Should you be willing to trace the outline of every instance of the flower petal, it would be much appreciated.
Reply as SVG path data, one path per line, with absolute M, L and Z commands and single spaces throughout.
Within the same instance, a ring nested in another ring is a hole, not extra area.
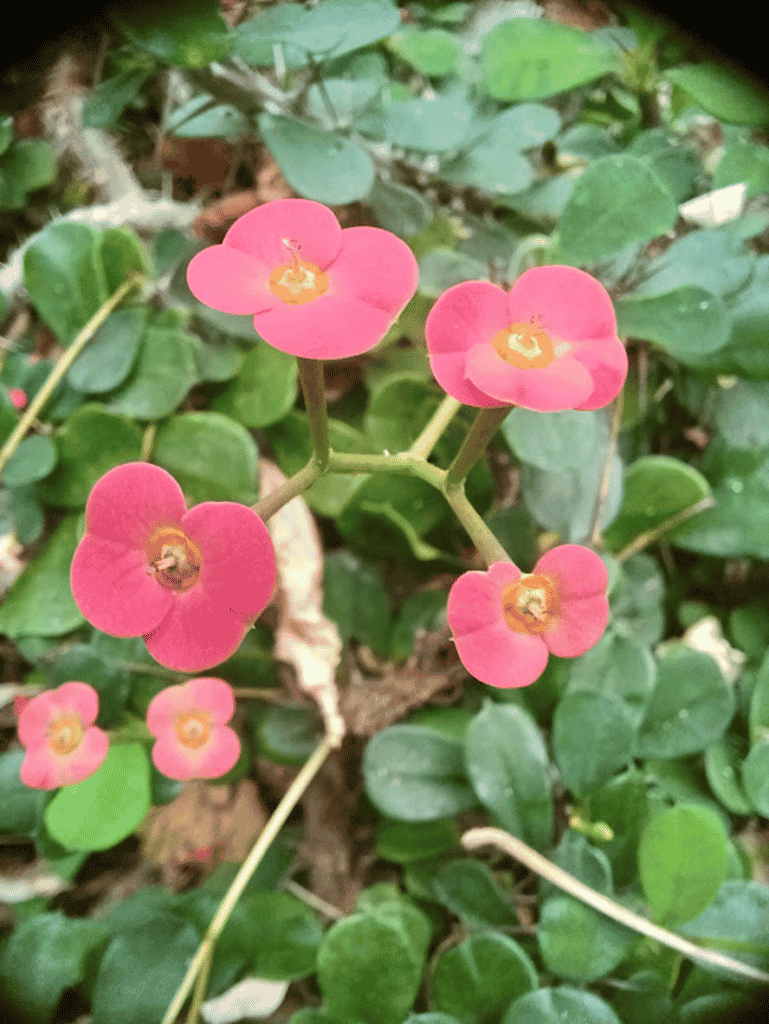
M 162 732 L 152 749 L 152 759 L 157 769 L 169 778 L 182 781 L 198 778 L 215 778 L 224 774 L 232 768 L 237 761 L 240 754 L 240 742 L 235 732 L 227 726 L 221 725 L 215 727 L 208 743 L 196 750 L 186 747 L 179 742 L 173 730 L 167 729 Z
M 323 271 L 334 261 L 342 245 L 342 230 L 334 213 L 327 207 L 315 201 L 293 198 L 266 203 L 250 211 L 236 220 L 224 238 L 224 245 L 251 255 L 272 269 L 289 261 L 289 252 L 283 239 L 296 243 L 300 260 L 313 263 Z
M 121 544 L 144 549 L 148 538 L 158 525 L 176 525 L 187 510 L 182 490 L 172 475 L 159 467 L 146 462 L 132 462 L 115 467 L 99 479 L 90 493 L 86 506 L 86 520 L 88 532 L 102 538 L 115 541 Z
M 146 715 L 146 723 L 149 730 L 154 736 L 159 737 L 164 730 L 172 727 L 174 721 L 180 712 L 187 710 L 193 710 L 193 705 L 188 696 L 187 684 L 179 684 L 166 687 L 154 696 L 148 707 Z
M 20 742 L 27 748 L 33 748 L 41 743 L 45 743 L 46 733 L 51 717 L 58 709 L 54 694 L 56 692 L 48 690 L 39 694 L 28 702 L 19 716 L 17 731 Z
M 255 314 L 271 307 L 281 301 L 269 288 L 271 267 L 249 254 L 226 245 L 212 245 L 196 254 L 189 263 L 187 270 L 187 279 L 190 290 L 199 301 L 214 309 L 233 314 Z
M 545 574 L 554 579 L 560 602 L 576 600 L 591 597 L 606 592 L 608 585 L 608 571 L 603 561 L 596 553 L 581 545 L 573 544 L 564 544 L 551 549 L 537 561 L 533 574 Z
M 566 341 L 608 341 L 616 338 L 616 317 L 610 296 L 600 282 L 584 271 L 565 265 L 533 267 L 518 278 L 509 294 L 508 307 L 511 322 L 527 321 L 532 316 L 538 317 L 548 333 Z
M 533 683 L 543 672 L 547 664 L 548 650 L 542 638 L 512 631 L 503 620 L 488 625 L 482 629 L 456 637 L 457 652 L 464 666 L 473 676 L 486 684 L 501 688 L 521 687 Z
M 98 715 L 98 695 L 95 689 L 88 684 L 81 682 L 68 682 L 61 685 L 53 694 L 55 702 L 61 709 L 74 712 L 80 719 L 84 727 L 92 726 Z
M 343 230 L 341 249 L 329 270 L 329 283 L 332 293 L 360 299 L 395 318 L 416 292 L 419 272 L 417 261 L 407 244 L 391 232 L 377 228 L 362 226 Z
M 605 593 L 586 598 L 568 601 L 561 606 L 560 614 L 553 621 L 553 625 L 541 635 L 550 652 L 560 657 L 575 657 L 585 653 L 597 643 L 605 631 L 609 616 L 609 603 Z
M 490 344 L 480 344 L 471 349 L 467 356 L 466 372 L 469 380 L 482 392 L 505 403 L 540 412 L 549 412 L 575 408 L 579 404 L 587 400 L 593 391 L 593 381 L 588 371 L 575 359 L 570 356 L 557 357 L 549 366 L 537 369 L 521 369 L 511 366 L 502 359 Z
M 86 533 L 77 548 L 71 565 L 70 579 L 73 596 L 79 609 L 91 625 L 112 636 L 129 637 L 144 635 L 154 628 L 168 613 L 173 603 L 173 592 L 163 587 L 146 572 L 147 562 L 145 551 L 138 547 L 133 547 Z
M 255 316 L 255 329 L 270 345 L 284 352 L 306 358 L 321 359 L 337 359 L 346 358 L 366 352 L 383 339 L 394 319 L 390 314 L 357 298 L 328 292 L 313 301 L 302 305 L 292 305 L 280 303 L 271 309 Z
M 431 361 L 435 354 L 466 352 L 478 344 L 488 342 L 500 331 L 511 323 L 507 307 L 507 293 L 500 287 L 485 281 L 468 281 L 450 287 L 437 299 L 428 316 L 425 327 L 425 334 Z
M 587 368 L 593 379 L 594 390 L 587 401 L 576 407 L 580 410 L 591 410 L 605 407 L 615 399 L 624 386 L 628 371 L 628 358 L 624 345 L 619 341 L 599 345 L 574 345 L 572 352 L 573 357 Z
M 497 401 L 487 396 L 466 379 L 466 352 L 453 352 L 451 353 L 430 353 L 430 363 L 433 374 L 437 382 L 446 393 L 460 402 L 466 405 L 483 408 L 499 407 L 509 403 Z
M 25 785 L 38 789 L 54 789 L 64 785 L 75 785 L 94 774 L 106 758 L 109 745 L 108 735 L 102 730 L 92 726 L 86 732 L 80 745 L 70 755 L 58 756 L 45 744 L 30 748 L 21 767 L 20 776 Z
M 202 708 L 209 712 L 215 725 L 225 725 L 233 716 L 235 709 L 235 700 L 232 687 L 223 680 L 213 677 L 199 677 L 187 682 L 187 689 L 194 707 Z
M 159 664 L 174 671 L 195 673 L 210 669 L 231 657 L 238 648 L 248 627 L 241 615 L 234 614 L 227 606 L 222 606 L 211 600 L 198 585 L 177 596 L 168 614 L 144 639 L 148 651 Z
M 210 602 L 217 604 L 249 626 L 261 613 L 271 598 L 277 575 L 275 552 L 269 532 L 259 516 L 249 508 L 236 502 L 203 502 L 187 512 L 181 521 L 181 527 L 200 551 L 202 564 L 198 583 L 193 589 L 202 591 Z
M 448 597 L 446 613 L 448 622 L 455 638 L 486 628 L 493 622 L 503 621 L 501 593 L 503 584 L 491 577 L 488 572 L 476 571 L 469 571 L 460 576 L 453 584 Z M 521 572 L 510 562 L 511 569 L 516 572 L 518 576 L 511 575 L 510 583 L 521 576 Z

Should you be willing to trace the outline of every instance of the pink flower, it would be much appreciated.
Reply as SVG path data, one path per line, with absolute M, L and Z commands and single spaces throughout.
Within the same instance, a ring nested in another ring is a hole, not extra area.
M 153 762 L 160 772 L 173 779 L 183 781 L 192 779 L 215 778 L 226 774 L 236 763 L 240 754 L 240 742 L 235 732 L 226 725 L 234 713 L 235 701 L 232 689 L 227 683 L 217 678 L 201 677 L 182 685 L 171 686 L 158 693 L 150 703 L 147 714 L 147 727 L 157 739 L 152 751 Z
M 316 359 L 338 359 L 357 355 L 372 348 L 383 338 L 417 289 L 418 263 L 407 245 L 389 231 L 367 226 L 342 229 L 333 212 L 322 204 L 304 199 L 286 199 L 264 204 L 239 218 L 228 231 L 222 244 L 204 249 L 191 260 L 187 273 L 189 288 L 200 301 L 217 310 L 235 314 L 255 314 L 255 329 L 272 347 L 297 356 Z
M 549 652 L 561 657 L 572 657 L 583 654 L 597 643 L 606 628 L 609 612 L 607 595 L 608 575 L 606 567 L 598 555 L 581 545 L 566 544 L 553 549 L 540 558 L 531 574 L 524 574 L 511 562 L 496 562 L 486 572 L 470 571 L 458 578 L 451 588 L 447 605 L 447 614 L 461 662 L 473 676 L 486 684 L 502 688 L 527 686 L 537 680 L 546 667 Z
M 143 636 L 149 653 L 161 664 L 176 671 L 199 672 L 221 663 L 236 651 L 244 635 L 268 603 L 276 580 L 276 561 L 272 543 L 264 523 L 249 507 L 233 502 L 204 502 L 187 511 L 182 490 L 170 474 L 150 463 L 133 462 L 109 470 L 95 485 L 86 504 L 86 532 L 75 553 L 71 568 L 71 587 L 76 604 L 87 620 L 103 632 L 120 637 Z
M 27 395 L 23 389 L 16 387 L 9 388 L 9 396 L 14 406 L 17 410 L 23 410 L 27 403 Z
M 446 392 L 464 404 L 479 407 L 514 405 L 535 411 L 590 410 L 608 405 L 623 387 L 628 368 L 627 354 L 617 335 L 615 314 L 610 297 L 601 284 L 587 273 L 569 266 L 534 267 L 520 276 L 508 295 L 501 287 L 484 281 L 463 282 L 450 288 L 439 297 L 428 316 L 425 331 L 431 365 L 436 380 Z
M 54 789 L 60 786 L 80 783 L 93 774 L 106 758 L 109 742 L 107 734 L 93 725 L 98 713 L 98 695 L 92 687 L 82 682 L 67 682 L 55 690 L 45 691 L 27 702 L 21 710 L 18 719 L 18 735 L 27 752 L 20 771 L 21 780 L 29 787 L 39 789 Z

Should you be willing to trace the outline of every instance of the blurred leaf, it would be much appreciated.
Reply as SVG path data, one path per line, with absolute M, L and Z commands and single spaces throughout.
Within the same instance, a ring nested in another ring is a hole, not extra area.
M 326 555 L 324 567 L 324 586 L 323 611 L 336 625 L 344 640 L 356 639 L 383 656 L 387 650 L 390 632 L 391 614 L 389 597 L 377 569 L 364 563 L 350 552 L 342 550 Z
M 563 987 L 544 987 L 523 996 L 513 1002 L 502 1018 L 501 1024 L 563 1024 L 567 1022 L 577 1024 L 622 1024 L 611 1007 L 592 992 Z
M 669 137 L 663 128 L 651 128 L 638 133 L 627 150 L 629 154 L 637 157 L 645 164 L 653 169 L 667 187 L 677 203 L 682 203 L 692 196 L 696 180 L 701 171 L 698 157 L 692 149 L 683 147 L 677 139 Z
M 504 829 L 540 850 L 550 843 L 553 827 L 553 807 L 547 755 L 540 733 L 530 715 L 521 706 L 497 704 L 487 699 L 483 708 L 470 723 L 465 741 L 465 758 L 468 776 L 478 798 Z
M 272 762 L 301 766 L 311 755 L 320 741 L 316 716 L 308 708 L 277 705 L 270 705 L 254 725 L 254 741 L 261 756 Z
M 405 865 L 431 858 L 457 849 L 459 845 L 459 832 L 454 819 L 441 819 L 429 822 L 402 822 L 394 820 L 382 819 L 379 825 L 377 845 L 377 853 L 383 859 Z
M 31 789 L 22 782 L 19 773 L 26 754 L 24 748 L 0 753 L 0 833 L 10 835 L 23 835 L 31 833 L 34 829 L 38 818 L 46 803 L 47 792 Z
M 663 255 L 652 261 L 645 269 L 643 278 L 636 287 L 634 294 L 659 296 L 687 285 L 697 287 L 723 299 L 738 291 L 747 283 L 753 272 L 755 257 L 747 251 L 742 241 L 727 229 L 695 230 L 675 240 Z
M 419 281 L 418 290 L 421 295 L 431 298 L 436 298 L 453 285 L 469 280 L 488 279 L 488 267 L 475 258 L 447 247 L 439 246 L 428 251 L 419 261 Z
M 397 182 L 387 181 L 377 176 L 367 201 L 381 227 L 403 238 L 417 234 L 428 226 L 433 217 L 433 210 L 420 192 Z
M 340 205 L 367 199 L 375 179 L 375 169 L 371 158 L 365 150 L 339 135 L 320 131 L 313 127 L 288 118 L 264 112 L 258 118 L 259 128 L 265 142 L 289 184 L 304 198 L 330 205 Z
M 752 881 L 726 880 L 709 906 L 695 918 L 684 923 L 680 929 L 687 937 L 706 947 L 724 951 L 747 963 L 766 971 L 769 966 L 769 890 L 765 884 Z M 734 974 L 719 971 L 731 981 Z
M 763 817 L 769 817 L 769 740 L 763 739 L 754 744 L 742 766 L 742 779 L 745 790 L 753 805 Z
M 706 63 L 683 65 L 666 69 L 663 77 L 685 91 L 705 110 L 720 120 L 735 124 L 763 126 L 769 118 L 769 97 L 764 89 L 728 68 L 716 63 Z
M 541 413 L 517 407 L 511 410 L 501 427 L 504 436 L 513 451 L 519 459 L 540 469 L 556 472 L 566 469 L 575 469 L 596 458 L 609 440 L 609 429 L 604 411 L 583 411 L 569 410 L 551 413 Z
M 603 787 L 590 795 L 589 804 L 591 821 L 607 823 L 613 833 L 613 839 L 600 846 L 610 860 L 616 885 L 623 886 L 635 880 L 637 873 L 637 847 L 646 818 L 648 805 L 646 784 L 641 774 L 632 767 L 629 771 L 617 776 Z
M 476 798 L 466 779 L 461 745 L 432 729 L 422 726 L 404 724 L 388 727 L 377 734 L 369 741 L 364 755 L 363 772 L 368 797 L 382 813 L 401 821 L 434 821 L 476 806 Z
M 56 177 L 57 169 L 55 153 L 49 144 L 43 140 L 29 139 L 16 139 L 0 158 L 0 209 L 18 210 L 24 207 L 27 201 L 27 194 L 52 183 Z
M 557 847 L 550 856 L 551 862 L 580 881 L 606 896 L 614 896 L 611 865 L 604 851 L 593 846 L 585 836 L 569 828 L 564 833 Z M 558 895 L 563 891 L 542 877 L 539 886 L 539 893 L 541 901 L 553 895 Z
M 99 250 L 104 270 L 108 295 L 114 293 L 128 278 L 132 273 L 142 275 L 150 274 L 152 270 L 147 251 L 133 230 L 127 227 L 113 227 L 102 231 L 99 242 Z M 168 311 L 158 316 L 170 316 L 172 312 Z
M 165 129 L 178 138 L 206 138 L 219 137 L 229 141 L 235 141 L 248 132 L 250 126 L 247 117 L 239 110 L 230 104 L 218 103 L 209 95 L 203 94 L 197 96 L 174 111 L 166 120 Z
M 237 501 L 250 505 L 255 501 L 258 484 L 258 450 L 253 439 L 243 426 L 216 412 L 189 412 L 172 417 L 158 427 L 153 450 L 155 461 L 175 477 L 192 504 L 207 501 Z
M 620 70 L 620 56 L 616 49 L 591 38 L 588 34 L 554 22 L 529 18 L 514 18 L 497 25 L 484 36 L 481 60 L 483 85 L 487 93 L 495 99 L 503 101 L 544 99 Z
M 537 976 L 534 964 L 518 943 L 508 936 L 494 932 L 470 936 L 441 954 L 436 964 L 433 976 L 433 997 L 437 1010 L 455 1016 L 465 1024 L 489 1024 L 498 1020 L 500 1014 L 512 1000 L 537 987 Z
M 471 860 L 456 860 L 443 865 L 439 872 L 434 885 L 436 897 L 468 927 L 515 927 L 519 923 L 513 904 L 500 888 L 490 870 L 483 862 Z
M 520 468 L 524 503 L 531 514 L 543 527 L 559 534 L 565 542 L 580 543 L 588 539 L 601 483 L 601 464 L 587 460 L 578 468 L 551 472 L 531 467 L 525 464 Z M 622 500 L 622 461 L 615 453 L 610 461 L 608 494 L 602 508 L 599 524 L 603 531 L 610 524 L 619 512 Z
M 667 927 L 676 926 L 695 917 L 714 900 L 725 877 L 727 836 L 720 818 L 708 808 L 693 804 L 680 804 L 657 814 L 644 830 L 639 849 L 640 879 L 656 920 Z
M 610 600 L 612 619 L 624 622 L 634 635 L 647 645 L 656 644 L 662 637 L 665 626 L 665 618 L 662 605 L 665 588 L 663 578 L 655 560 L 645 552 L 631 556 L 621 567 L 616 587 L 610 594 Z
M 112 17 L 134 46 L 167 64 L 190 68 L 201 68 L 226 56 L 230 47 L 230 32 L 220 12 L 219 3 L 213 0 L 176 0 L 173 4 L 138 8 L 122 5 L 111 11 Z
M 114 311 L 97 330 L 93 338 L 74 361 L 67 374 L 68 381 L 76 389 L 86 394 L 104 393 L 114 389 L 125 380 L 136 358 L 147 321 L 147 311 L 145 306 L 129 306 Z
M 713 190 L 744 182 L 747 186 L 746 198 L 750 198 L 769 192 L 769 150 L 764 146 L 741 140 L 736 140 L 726 145 L 715 172 L 712 183 Z
M 740 760 L 731 743 L 727 739 L 708 747 L 705 752 L 705 769 L 710 787 L 721 803 L 734 814 L 748 815 L 753 811 L 753 806 L 745 794 L 739 775 Z
M 387 41 L 388 48 L 403 61 L 416 69 L 419 73 L 428 77 L 441 77 L 451 73 L 455 69 L 463 54 L 462 44 L 455 34 L 442 29 L 420 29 L 413 26 L 409 26 L 391 35 Z
M 298 374 L 296 358 L 286 354 L 262 342 L 253 347 L 246 357 L 238 376 L 223 393 L 213 401 L 212 406 L 214 410 L 231 416 L 249 428 L 265 427 L 280 421 L 291 411 L 296 400 Z
M 637 158 L 624 154 L 604 157 L 589 165 L 577 180 L 564 209 L 560 232 L 560 244 L 567 259 L 581 266 L 599 262 L 635 242 L 645 242 L 671 229 L 677 218 L 677 209 L 674 199 L 657 174 Z
M 175 411 L 182 402 L 192 386 L 198 382 L 197 352 L 200 342 L 191 335 L 179 330 L 168 330 L 150 326 L 145 330 L 136 363 L 123 385 L 109 396 L 108 406 L 110 410 L 144 420 L 163 419 Z
M 430 153 L 441 153 L 461 149 L 469 134 L 474 112 L 473 107 L 459 95 L 439 95 L 431 97 L 398 100 L 384 106 L 384 130 L 386 137 L 392 144 L 411 150 Z
M 4 485 L 11 488 L 24 486 L 45 478 L 51 473 L 58 459 L 58 450 L 51 438 L 44 435 L 31 435 L 22 440 L 6 464 L 0 476 Z
M 88 128 L 107 128 L 114 124 L 127 108 L 139 97 L 141 90 L 151 73 L 150 68 L 129 68 L 101 82 L 90 90 L 86 98 L 83 113 L 83 125 Z
M 624 960 L 636 938 L 636 933 L 621 925 L 571 896 L 556 895 L 547 899 L 541 908 L 537 929 L 537 939 L 541 955 L 547 970 L 559 977 L 581 982 L 593 981 L 611 972 Z
M 569 692 L 593 692 L 619 698 L 626 707 L 635 726 L 640 724 L 649 697 L 653 689 L 656 667 L 649 648 L 630 633 L 610 626 L 607 631 L 594 647 L 583 655 L 570 662 L 571 666 L 568 686 Z
M 391 633 L 389 647 L 389 657 L 396 662 L 404 661 L 411 656 L 414 650 L 417 634 L 422 631 L 429 631 L 441 628 L 446 623 L 445 612 L 448 593 L 444 590 L 431 590 L 415 594 L 406 600 L 399 610 Z
M 712 353 L 724 347 L 729 338 L 729 319 L 721 299 L 697 286 L 685 285 L 660 295 L 635 295 L 616 300 L 615 305 L 619 335 L 652 341 L 685 363 L 690 355 L 695 359 Z

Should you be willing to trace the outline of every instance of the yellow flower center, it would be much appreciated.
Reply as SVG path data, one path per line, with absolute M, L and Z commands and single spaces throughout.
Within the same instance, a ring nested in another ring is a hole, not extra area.
M 283 243 L 290 255 L 290 262 L 280 265 L 273 270 L 269 279 L 269 286 L 273 293 L 285 303 L 295 305 L 308 303 L 324 294 L 328 288 L 328 275 L 313 263 L 299 259 L 299 244 L 289 239 L 282 239 Z
M 202 562 L 200 552 L 188 537 L 178 527 L 161 527 L 153 535 L 147 546 L 146 552 L 148 564 L 147 573 L 154 576 L 160 585 L 178 592 L 183 592 L 191 588 L 198 581 Z
M 490 342 L 497 353 L 505 362 L 514 367 L 523 369 L 542 368 L 548 366 L 556 357 L 553 342 L 545 330 L 533 318 L 528 322 L 517 322 L 497 333 Z
M 540 575 L 528 575 L 505 587 L 502 592 L 502 610 L 507 625 L 514 631 L 533 634 L 541 633 L 547 629 L 551 620 L 558 610 L 558 601 L 555 586 L 547 577 Z
M 51 721 L 47 730 L 48 747 L 58 756 L 65 756 L 73 752 L 81 744 L 84 734 L 83 724 L 79 716 L 73 712 L 64 712 Z
M 180 743 L 189 749 L 196 750 L 205 745 L 210 738 L 213 728 L 213 723 L 210 715 L 202 709 L 196 709 L 189 711 L 183 712 L 178 715 L 175 722 L 176 735 Z

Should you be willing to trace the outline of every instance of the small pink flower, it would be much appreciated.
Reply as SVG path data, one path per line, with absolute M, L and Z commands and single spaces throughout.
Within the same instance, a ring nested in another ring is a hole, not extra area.
M 22 708 L 18 718 L 18 735 L 27 752 L 20 771 L 21 780 L 29 787 L 39 789 L 54 789 L 60 786 L 80 783 L 93 774 L 106 758 L 109 742 L 107 734 L 93 725 L 98 713 L 98 695 L 92 687 L 82 682 L 67 682 L 55 690 L 45 691 L 27 702 Z
M 279 350 L 305 358 L 337 359 L 355 356 L 372 348 L 383 338 L 416 290 L 419 270 L 413 253 L 403 241 L 386 230 L 364 226 L 342 229 L 333 212 L 320 203 L 301 199 L 286 199 L 267 203 L 240 217 L 228 231 L 222 244 L 205 248 L 192 259 L 186 272 L 190 289 L 201 302 L 217 310 L 235 314 L 255 314 L 254 327 L 263 339 Z
M 23 389 L 16 387 L 9 388 L 9 396 L 14 406 L 17 410 L 23 410 L 27 404 L 27 395 Z
M 157 739 L 152 751 L 153 762 L 159 771 L 170 778 L 181 781 L 218 777 L 227 773 L 236 763 L 240 754 L 240 742 L 235 732 L 226 725 L 234 713 L 235 701 L 232 689 L 227 683 L 217 678 L 201 677 L 192 680 L 185 684 L 168 687 L 153 697 L 147 712 L 147 727 Z
M 427 319 L 425 331 L 433 375 L 444 390 L 463 404 L 479 407 L 514 405 L 534 411 L 591 410 L 607 406 L 623 388 L 628 368 L 626 350 L 617 336 L 615 314 L 610 297 L 601 284 L 587 273 L 569 266 L 534 267 L 520 276 L 508 295 L 501 287 L 484 281 L 463 282 L 450 288 L 438 298 Z
M 204 502 L 187 511 L 181 488 L 167 471 L 149 463 L 135 462 L 115 467 L 97 481 L 86 504 L 86 532 L 75 553 L 71 568 L 71 587 L 76 604 L 89 623 L 115 637 L 143 636 L 149 653 L 161 664 L 178 672 L 202 672 L 228 659 L 237 649 L 247 631 L 268 603 L 277 577 L 274 547 L 264 523 L 250 508 L 235 502 Z
M 473 676 L 486 684 L 502 688 L 521 687 L 533 683 L 545 670 L 549 652 L 561 657 L 573 657 L 583 654 L 597 643 L 606 628 L 609 612 L 607 595 L 608 575 L 606 567 L 598 555 L 581 545 L 566 544 L 553 549 L 540 558 L 531 574 L 524 574 L 511 562 L 496 562 L 486 572 L 470 571 L 458 578 L 451 588 L 447 605 L 447 614 L 461 662 Z

